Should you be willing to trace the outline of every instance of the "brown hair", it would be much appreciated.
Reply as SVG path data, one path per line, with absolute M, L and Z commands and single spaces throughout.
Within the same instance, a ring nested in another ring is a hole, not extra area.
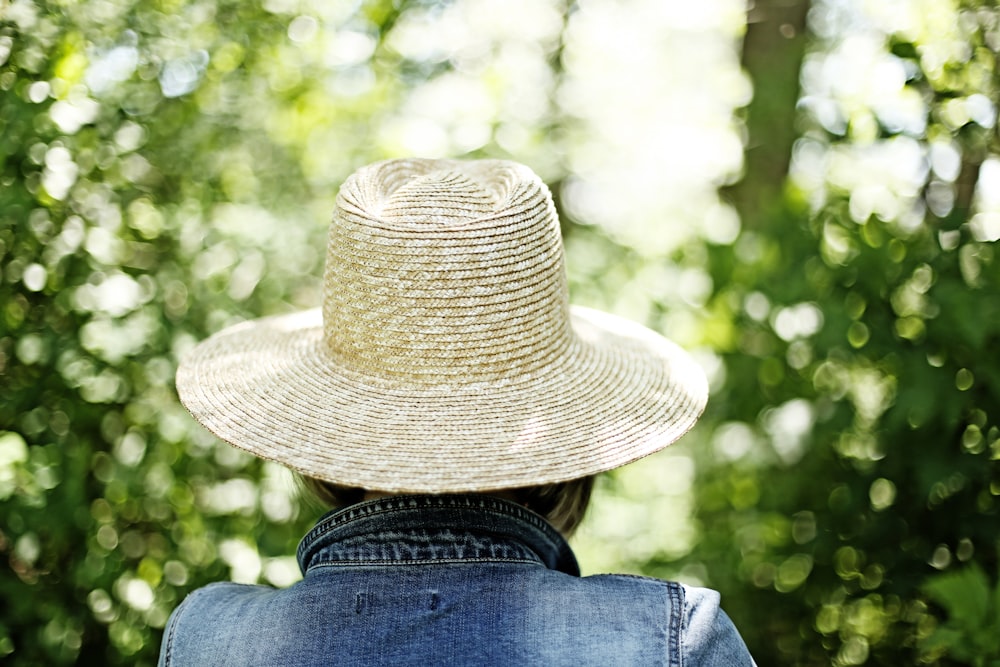
M 563 482 L 498 491 L 496 495 L 510 499 L 542 516 L 566 537 L 571 536 L 583 519 L 591 497 L 595 476 L 589 476 Z M 346 486 L 301 475 L 296 475 L 299 485 L 308 498 L 330 508 L 342 508 L 361 502 L 365 497 L 367 490 L 359 487 Z

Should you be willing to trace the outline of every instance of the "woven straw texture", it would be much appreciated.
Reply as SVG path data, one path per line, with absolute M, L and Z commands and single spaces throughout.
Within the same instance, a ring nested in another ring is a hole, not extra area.
M 668 446 L 690 429 L 704 408 L 708 391 L 703 372 L 683 350 L 647 328 L 612 315 L 569 305 L 559 223 L 547 188 L 527 167 L 504 161 L 446 161 L 410 159 L 377 163 L 357 171 L 342 185 L 330 230 L 322 309 L 262 319 L 228 328 L 198 345 L 181 363 L 176 384 L 182 401 L 200 423 L 231 444 L 314 477 L 343 484 L 393 492 L 451 492 L 501 489 L 567 480 L 615 468 Z

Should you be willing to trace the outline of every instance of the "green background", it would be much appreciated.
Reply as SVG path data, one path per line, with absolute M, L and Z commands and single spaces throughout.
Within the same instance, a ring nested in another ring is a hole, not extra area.
M 713 397 L 703 421 L 680 445 L 601 478 L 592 512 L 574 542 L 585 570 L 639 572 L 717 588 L 760 665 L 1000 664 L 1000 588 L 997 577 L 1000 416 L 1000 218 L 997 120 L 1000 14 L 993 2 L 860 2 L 731 2 L 490 2 L 126 1 L 0 2 L 0 658 L 10 664 L 154 664 L 168 612 L 193 588 L 221 579 L 288 585 L 299 575 L 290 554 L 319 509 L 299 502 L 285 470 L 249 458 L 201 431 L 178 403 L 172 382 L 178 357 L 198 340 L 234 321 L 316 306 L 328 219 L 339 182 L 363 163 L 395 156 L 506 157 L 530 164 L 550 185 L 562 216 L 573 300 L 640 319 L 691 349 L 710 373 Z

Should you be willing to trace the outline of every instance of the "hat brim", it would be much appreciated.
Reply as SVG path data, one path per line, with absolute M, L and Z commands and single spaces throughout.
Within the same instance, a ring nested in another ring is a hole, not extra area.
M 362 488 L 394 492 L 453 492 L 494 490 L 565 481 L 620 467 L 672 444 L 694 425 L 707 403 L 707 384 L 703 371 L 683 349 L 645 327 L 610 314 L 572 306 L 571 321 L 575 336 L 569 351 L 538 371 L 485 382 L 446 381 L 417 387 L 398 378 L 364 375 L 336 363 L 325 350 L 320 309 L 256 320 L 225 329 L 196 346 L 183 360 L 177 373 L 177 390 L 184 405 L 203 426 L 226 442 L 311 477 Z

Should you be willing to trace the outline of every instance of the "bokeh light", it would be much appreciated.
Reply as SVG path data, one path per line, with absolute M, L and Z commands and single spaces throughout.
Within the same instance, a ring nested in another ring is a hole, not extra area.
M 172 385 L 178 359 L 200 339 L 239 320 L 318 306 L 328 220 L 340 182 L 359 165 L 395 156 L 511 158 L 528 164 L 549 183 L 562 217 L 573 301 L 642 321 L 691 350 L 709 375 L 713 399 L 701 425 L 674 448 L 600 479 L 593 510 L 573 542 L 586 573 L 621 570 L 716 587 L 761 664 L 841 665 L 964 662 L 1000 653 L 989 611 L 968 612 L 983 591 L 995 591 L 1000 445 L 998 413 L 1000 166 L 997 123 L 1000 16 L 994 4 L 972 0 L 864 0 L 659 2 L 655 0 L 454 0 L 450 1 L 212 0 L 54 2 L 16 0 L 0 4 L 0 552 L 8 565 L 0 579 L 0 658 L 18 664 L 153 664 L 166 617 L 188 591 L 217 579 L 285 586 L 299 579 L 293 548 L 319 512 L 299 499 L 289 472 L 215 441 L 179 405 Z M 789 165 L 775 171 L 759 155 L 787 143 Z

